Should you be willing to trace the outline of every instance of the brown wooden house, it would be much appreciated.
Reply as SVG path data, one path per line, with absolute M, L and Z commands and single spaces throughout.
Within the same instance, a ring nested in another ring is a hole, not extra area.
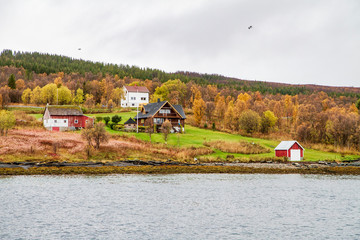
M 161 129 L 161 125 L 167 120 L 170 121 L 173 127 L 172 132 L 184 132 L 185 122 L 186 117 L 183 109 L 181 105 L 172 105 L 167 101 L 161 101 L 157 100 L 159 101 L 155 103 L 150 103 L 141 107 L 140 111 L 134 119 L 140 126 L 154 127 L 158 133 Z

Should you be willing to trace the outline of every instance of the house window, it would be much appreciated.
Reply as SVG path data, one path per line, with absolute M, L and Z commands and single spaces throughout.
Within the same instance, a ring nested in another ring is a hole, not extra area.
M 87 123 L 88 123 L 88 120 L 84 121 Z
M 160 112 L 162 114 L 170 114 L 171 113 L 170 109 L 161 109 Z
M 75 121 L 74 119 L 74 123 L 77 124 L 78 122 L 77 118 Z
M 136 100 L 136 97 L 131 97 L 131 100 Z
M 164 119 L 162 118 L 154 118 L 154 123 L 157 124 L 162 124 L 164 121 Z
M 64 120 L 64 123 L 68 122 L 66 121 L 68 120 Z
M 142 102 L 143 101 L 146 101 L 146 97 L 141 97 Z
M 57 120 L 54 120 L 54 123 L 57 123 Z
M 135 106 L 134 102 L 132 105 L 133 106 Z

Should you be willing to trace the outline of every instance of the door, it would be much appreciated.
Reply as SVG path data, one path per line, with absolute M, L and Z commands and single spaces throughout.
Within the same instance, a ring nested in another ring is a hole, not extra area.
M 298 149 L 293 149 L 291 150 L 290 151 L 291 161 L 300 161 L 301 159 L 301 153 L 300 151 L 302 150 Z
M 59 127 L 52 127 L 52 131 L 59 131 L 60 130 Z

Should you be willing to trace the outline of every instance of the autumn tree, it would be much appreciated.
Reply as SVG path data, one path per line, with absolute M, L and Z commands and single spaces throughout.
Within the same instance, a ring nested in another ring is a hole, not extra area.
M 89 94 L 86 94 L 85 96 L 85 100 L 84 104 L 87 108 L 91 108 L 95 106 L 95 101 L 93 95 Z
M 161 131 L 163 135 L 165 142 L 166 145 L 167 143 L 168 135 L 170 134 L 172 127 L 172 125 L 170 121 L 168 120 L 164 120 L 166 121 L 162 124 L 161 129 Z
M 213 118 L 214 110 L 215 110 L 215 106 L 214 102 L 206 102 L 206 107 L 205 111 L 206 121 L 208 121 L 212 122 Z
M 205 113 L 206 107 L 205 103 L 201 97 L 199 98 L 201 99 L 195 99 L 193 103 L 193 110 L 195 121 L 198 126 L 200 125 L 203 117 Z
M 224 120 L 224 125 L 227 129 L 231 130 L 235 129 L 235 123 L 234 106 L 232 99 L 228 104 L 227 111 L 226 109 Z
M 48 84 L 41 88 L 41 99 L 43 103 L 55 104 L 57 101 L 57 85 L 53 83 L 52 84 Z
M 274 114 L 272 111 L 268 110 L 264 112 L 262 117 L 261 118 L 261 132 L 264 133 L 268 133 L 271 128 L 274 127 L 278 119 Z
M 82 104 L 84 101 L 84 94 L 82 89 L 80 88 L 78 88 L 76 92 L 76 94 L 74 98 L 74 103 L 78 105 Z
M 124 98 L 124 93 L 123 88 L 114 88 L 112 91 L 111 97 L 114 102 L 119 106 L 121 106 L 121 100 L 125 99 Z
M 13 112 L 8 111 L 4 110 L 1 110 L 0 113 L 0 135 L 3 136 L 3 135 L 7 136 L 8 130 L 9 129 L 11 129 L 15 124 L 16 120 L 14 115 Z
M 31 93 L 30 102 L 31 103 L 38 105 L 42 103 L 41 89 L 38 85 L 37 87 L 35 87 Z
M 108 142 L 109 138 L 109 136 L 106 131 L 105 128 L 105 124 L 101 122 L 98 123 L 96 123 L 93 128 L 89 125 L 84 129 L 83 129 L 81 134 L 83 139 L 87 141 L 89 147 L 90 146 L 94 146 L 96 148 L 94 149 L 99 149 L 101 143 L 105 143 Z
M 65 86 L 61 86 L 61 87 L 57 89 L 57 94 L 56 92 L 57 98 L 57 104 L 62 105 L 70 103 L 72 99 L 72 95 L 70 90 Z
M 222 123 L 224 118 L 224 116 L 226 109 L 225 100 L 223 96 L 220 96 L 217 100 L 215 108 L 215 115 L 219 123 Z
M 2 101 L 1 102 L 1 108 L 4 108 L 9 102 L 10 104 L 10 98 L 9 94 L 11 90 L 10 87 L 6 86 L 4 86 L 0 88 L 0 93 Z
M 23 79 L 20 79 L 16 80 L 16 89 L 21 90 L 23 90 L 25 87 L 25 83 Z
M 105 128 L 105 124 L 101 122 L 100 123 L 96 123 L 94 126 L 92 136 L 95 143 L 95 149 L 99 149 L 101 143 L 105 143 L 108 142 L 109 138 L 109 136 L 106 131 Z
M 25 104 L 29 104 L 31 100 L 31 96 L 32 92 L 30 88 L 27 88 L 27 89 L 23 91 L 22 95 L 21 99 L 22 97 L 22 102 Z
M 245 110 L 240 116 L 239 122 L 241 129 L 245 130 L 248 133 L 252 133 L 258 130 L 260 125 L 260 118 L 259 114 L 252 110 Z

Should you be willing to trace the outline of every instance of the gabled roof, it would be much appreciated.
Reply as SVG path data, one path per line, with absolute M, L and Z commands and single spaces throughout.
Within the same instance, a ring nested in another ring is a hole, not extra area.
M 127 124 L 136 124 L 136 122 L 130 117 L 124 124 L 124 125 Z
M 173 106 L 178 113 L 180 114 L 183 119 L 186 119 L 186 116 L 183 109 L 181 105 L 173 105 Z
M 304 149 L 298 142 L 293 140 L 294 141 L 284 141 L 280 142 L 280 144 L 274 149 L 277 150 L 286 150 L 290 149 L 296 142 L 304 151 Z
M 149 91 L 146 87 L 142 86 L 124 86 L 127 90 L 129 92 L 138 92 L 149 93 Z
M 84 114 L 79 106 L 70 106 L 60 105 L 62 106 L 56 105 L 49 105 L 45 107 L 47 108 L 51 117 L 51 115 L 62 116 L 70 116 L 68 115 L 75 116 L 81 116 Z
M 141 112 L 140 111 L 134 119 L 138 119 L 136 118 L 142 119 L 151 117 L 154 115 L 167 103 L 174 108 L 174 109 L 181 117 L 185 119 L 186 117 L 183 109 L 181 105 L 172 105 L 166 101 L 162 101 L 160 102 L 150 103 L 143 106 L 145 113 Z

